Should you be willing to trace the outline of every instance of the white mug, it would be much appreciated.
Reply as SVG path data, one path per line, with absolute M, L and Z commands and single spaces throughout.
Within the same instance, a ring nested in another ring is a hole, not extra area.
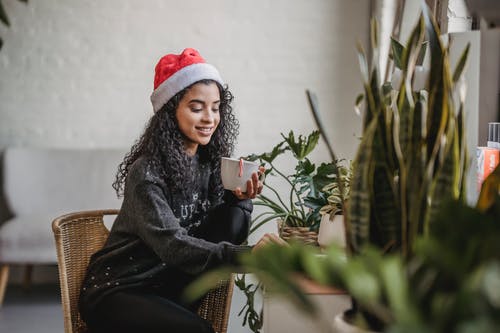
M 248 161 L 241 159 L 222 157 L 221 162 L 221 176 L 223 187 L 228 190 L 234 191 L 239 187 L 242 192 L 246 192 L 247 186 L 247 181 L 251 179 L 252 173 L 258 173 L 259 169 L 259 164 L 255 162 Z

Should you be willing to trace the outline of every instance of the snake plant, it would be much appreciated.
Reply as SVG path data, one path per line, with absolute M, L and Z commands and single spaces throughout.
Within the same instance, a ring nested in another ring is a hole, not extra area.
M 381 83 L 378 65 L 378 42 L 376 21 L 372 21 L 371 34 L 372 59 L 370 66 L 362 46 L 358 47 L 359 60 L 364 83 L 364 99 L 366 106 L 363 116 L 363 134 L 355 159 L 346 224 L 348 247 L 352 253 L 358 253 L 363 245 L 370 244 L 388 251 L 401 251 L 404 257 L 410 257 L 417 235 L 428 233 L 429 226 L 444 201 L 448 199 L 463 199 L 465 190 L 466 148 L 464 133 L 464 94 L 460 92 L 460 80 L 468 52 L 468 46 L 464 51 L 453 74 L 450 68 L 448 50 L 441 42 L 437 25 L 425 7 L 405 47 L 398 45 L 392 49 L 400 51 L 393 55 L 402 71 L 401 86 L 394 87 Z M 424 42 L 426 38 L 430 55 L 430 73 L 425 89 L 421 91 L 414 91 L 413 78 Z
M 367 105 L 363 117 L 363 135 L 355 158 L 346 213 L 346 235 L 348 249 L 353 255 L 346 258 L 344 253 L 333 247 L 319 257 L 316 249 L 298 244 L 287 247 L 271 246 L 251 255 L 240 257 L 242 267 L 255 273 L 270 289 L 286 295 L 303 310 L 313 315 L 319 315 L 313 303 L 307 298 L 293 279 L 294 273 L 303 273 L 319 283 L 343 288 L 357 299 L 360 313 L 373 316 L 387 328 L 392 327 L 394 332 L 422 332 L 467 331 L 455 329 L 459 320 L 465 325 L 490 324 L 489 319 L 498 317 L 498 292 L 492 293 L 495 298 L 494 309 L 490 309 L 486 303 L 492 297 L 482 290 L 486 277 L 498 283 L 498 243 L 494 240 L 499 231 L 496 222 L 500 213 L 500 166 L 486 182 L 488 191 L 483 190 L 476 211 L 463 205 L 467 155 L 464 128 L 464 96 L 460 83 L 468 52 L 467 46 L 452 73 L 450 66 L 448 51 L 439 38 L 439 29 L 425 6 L 422 15 L 405 46 L 393 43 L 393 58 L 402 72 L 400 86 L 392 87 L 380 80 L 376 23 L 372 22 L 370 67 L 363 50 L 359 46 L 359 56 L 364 85 L 363 99 Z M 413 79 L 416 67 L 420 60 L 421 50 L 425 43 L 430 54 L 430 73 L 424 91 L 414 91 Z M 210 279 L 217 281 L 219 272 L 206 277 L 191 289 L 209 286 Z M 318 116 L 314 95 L 307 93 L 319 128 L 324 133 Z M 462 228 L 450 238 L 447 233 L 452 227 Z M 337 160 L 329 144 L 328 146 L 333 161 Z M 482 228 L 476 228 L 475 222 L 484 222 Z M 468 242 L 467 246 L 463 254 L 460 249 Z M 392 253 L 386 256 L 380 249 Z M 456 275 L 456 267 L 463 275 Z M 334 171 L 339 167 L 333 163 Z

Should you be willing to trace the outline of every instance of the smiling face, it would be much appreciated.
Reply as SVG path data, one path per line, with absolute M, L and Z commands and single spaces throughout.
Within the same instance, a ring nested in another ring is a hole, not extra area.
M 208 144 L 220 121 L 219 104 L 220 106 L 220 94 L 218 86 L 213 82 L 207 83 L 198 83 L 193 85 L 184 95 L 180 101 L 176 111 L 176 116 L 180 129 L 184 136 L 184 145 L 186 150 L 189 155 L 193 155 L 197 152 L 198 145 L 204 145 Z

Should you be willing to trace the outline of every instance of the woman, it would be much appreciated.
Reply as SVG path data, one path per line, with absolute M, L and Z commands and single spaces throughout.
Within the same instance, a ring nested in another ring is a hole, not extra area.
M 223 190 L 220 178 L 220 157 L 232 155 L 239 124 L 233 114 L 230 104 L 233 98 L 215 67 L 206 63 L 195 49 L 185 49 L 180 55 L 170 54 L 161 58 L 155 69 L 154 89 L 151 99 L 155 112 L 141 137 L 120 165 L 114 187 L 118 194 L 124 196 L 123 204 L 103 249 L 93 255 L 81 290 L 80 312 L 92 332 L 213 332 L 211 325 L 194 313 L 198 304 L 184 304 L 181 298 L 182 290 L 199 275 L 217 266 L 236 263 L 238 253 L 254 251 L 270 242 L 283 242 L 276 236 L 268 233 L 253 247 L 239 245 L 247 238 L 252 208 L 251 199 L 261 192 L 263 186 L 256 172 L 248 181 L 245 194 L 239 188 L 232 192 Z

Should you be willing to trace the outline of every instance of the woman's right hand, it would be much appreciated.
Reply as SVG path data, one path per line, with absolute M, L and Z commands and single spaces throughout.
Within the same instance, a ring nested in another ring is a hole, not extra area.
M 272 233 L 266 233 L 254 246 L 252 250 L 252 252 L 258 251 L 260 249 L 269 244 L 276 244 L 284 246 L 288 246 L 288 243 L 286 242 L 281 238 L 277 235 Z

